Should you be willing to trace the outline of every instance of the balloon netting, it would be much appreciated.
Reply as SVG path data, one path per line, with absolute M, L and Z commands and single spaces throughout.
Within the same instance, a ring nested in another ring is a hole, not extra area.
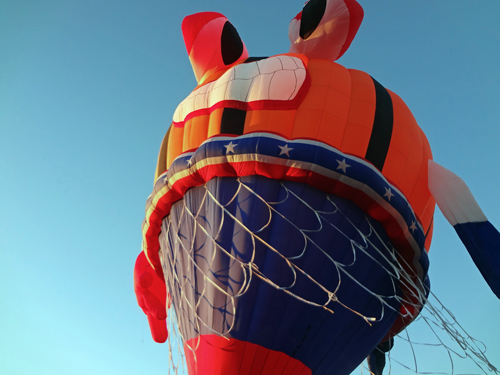
M 383 319 L 388 310 L 395 311 L 394 300 L 406 307 L 397 309 L 402 318 L 415 320 L 395 337 L 394 348 L 386 354 L 386 367 L 383 374 L 500 374 L 486 356 L 486 349 L 482 343 L 467 334 L 452 314 L 411 271 L 411 266 L 398 256 L 397 252 L 367 217 L 362 224 L 352 222 L 334 196 L 327 196 L 327 204 L 320 209 L 303 200 L 292 183 L 280 182 L 284 195 L 278 200 L 270 200 L 258 193 L 254 187 L 241 178 L 230 196 L 217 197 L 217 184 L 210 181 L 203 186 L 204 194 L 189 197 L 190 190 L 183 199 L 173 205 L 171 214 L 163 220 L 160 251 L 167 289 L 176 302 L 175 309 L 170 309 L 167 321 L 169 332 L 169 374 L 187 374 L 185 350 L 191 351 L 196 361 L 197 344 L 185 345 L 190 338 L 187 332 L 216 334 L 223 337 L 231 336 L 239 298 L 245 294 L 253 280 L 257 279 L 305 304 L 334 313 L 338 306 L 362 317 L 368 326 Z M 361 255 L 388 274 L 393 281 L 392 293 L 378 294 L 371 287 L 355 279 L 350 270 Z M 338 298 L 338 292 L 346 279 L 354 282 L 379 302 L 378 314 L 368 314 Z M 300 259 L 311 251 L 321 252 L 328 261 L 336 281 L 334 287 L 323 285 L 300 266 Z M 286 222 L 294 233 L 289 235 L 293 241 L 302 240 L 301 252 L 291 254 L 265 241 L 263 234 L 275 220 Z M 292 277 L 284 284 L 258 267 L 253 261 L 258 248 L 263 246 L 282 260 Z M 315 241 L 314 234 L 326 228 L 350 241 L 350 257 L 339 260 Z M 301 203 L 302 210 L 316 219 L 305 227 L 299 227 L 286 217 L 281 208 L 289 205 L 291 200 Z M 251 244 L 251 251 L 240 254 L 237 246 L 224 244 L 219 241 L 222 232 L 229 222 L 234 233 L 244 233 L 244 241 Z M 250 196 L 251 206 L 262 205 L 260 221 L 252 226 L 245 222 L 244 217 L 228 207 L 232 205 L 244 207 Z M 305 278 L 325 295 L 323 299 L 309 299 L 307 294 L 295 293 L 294 287 L 298 277 Z M 210 309 L 224 313 L 224 321 L 217 330 L 207 320 L 214 317 L 202 316 L 200 307 L 209 303 Z M 223 277 L 211 271 L 222 267 L 214 262 L 222 256 L 227 259 L 226 268 L 239 270 L 233 280 L 229 272 Z M 340 215 L 343 223 L 349 223 L 356 235 L 330 223 L 330 215 Z M 207 212 L 216 212 L 221 219 L 218 228 L 210 228 Z M 213 250 L 211 259 L 204 255 L 201 263 L 198 252 L 208 243 Z M 370 374 L 365 361 L 353 373 Z M 220 298 L 205 295 L 209 290 L 216 291 Z M 367 251 L 368 246 L 377 249 L 377 257 Z M 398 286 L 407 292 L 404 296 Z M 176 210 L 175 221 L 171 218 Z M 220 301 L 216 306 L 213 301 Z

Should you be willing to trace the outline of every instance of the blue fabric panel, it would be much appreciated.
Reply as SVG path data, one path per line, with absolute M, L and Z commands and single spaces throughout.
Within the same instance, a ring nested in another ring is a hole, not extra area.
M 227 336 L 282 352 L 301 361 L 317 375 L 327 374 L 348 375 L 372 352 L 391 327 L 399 314 L 401 292 L 398 281 L 391 273 L 390 254 L 392 250 L 389 239 L 381 225 L 369 217 L 351 201 L 327 194 L 306 184 L 279 181 L 260 176 L 247 176 L 240 179 L 229 177 L 211 179 L 206 185 L 189 189 L 182 200 L 173 205 L 169 216 L 164 219 L 160 237 L 165 275 L 183 336 L 186 340 L 202 334 L 223 333 Z M 333 292 L 341 303 L 328 300 L 328 295 L 319 285 Z M 353 311 L 376 319 L 371 325 Z M 305 302 L 301 299 L 333 309 L 333 314 L 322 307 Z M 215 200 L 210 198 L 207 191 L 215 196 Z M 244 286 L 245 293 L 237 294 Z M 268 282 L 256 275 L 263 275 Z
M 500 234 L 496 228 L 488 221 L 482 222 L 457 224 L 454 227 L 461 240 L 464 244 L 477 267 L 495 295 L 500 299 Z

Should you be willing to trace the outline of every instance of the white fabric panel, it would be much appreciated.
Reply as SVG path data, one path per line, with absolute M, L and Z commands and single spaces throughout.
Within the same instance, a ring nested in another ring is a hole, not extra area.
M 282 64 L 280 59 L 276 57 L 271 58 L 258 61 L 256 63 L 258 67 L 260 74 L 271 74 L 275 72 L 283 69 Z
M 296 84 L 296 77 L 294 71 L 288 70 L 282 70 L 276 72 L 272 77 L 273 81 L 277 80 L 281 84 L 273 84 L 269 85 L 269 96 L 281 100 L 289 100 L 291 95 L 294 93 Z
M 252 83 L 252 80 L 239 80 L 237 85 L 228 84 L 226 91 L 226 99 L 235 100 L 245 102 L 247 101 L 247 96 L 250 91 Z M 215 101 L 215 100 L 209 104 L 213 105 L 220 101 L 219 100 Z
M 277 56 L 281 62 L 282 66 L 282 69 L 287 70 L 295 70 L 300 69 L 301 65 L 302 67 L 302 62 L 299 60 L 295 58 L 291 58 L 288 56 Z M 298 64 L 300 61 L 300 65 Z M 304 73 L 306 72 L 302 70 Z
M 234 67 L 235 77 L 235 79 L 251 79 L 258 75 L 259 74 L 258 67 L 256 64 L 247 63 L 249 64 L 241 64 Z
M 272 57 L 262 60 L 238 65 L 230 69 L 218 79 L 195 90 L 178 106 L 174 114 L 174 122 L 182 122 L 192 112 L 203 109 L 207 109 L 225 100 L 232 100 L 246 102 L 261 100 L 293 100 L 306 79 L 306 69 L 301 59 L 291 56 L 282 55 Z
M 441 211 L 452 226 L 465 223 L 474 222 L 482 222 L 487 221 L 487 219 L 467 186 L 463 180 L 452 172 L 431 160 L 428 161 L 428 178 L 429 190 L 434 197 Z
M 223 82 L 216 82 L 211 92 L 208 93 L 208 97 L 209 103 L 210 106 L 216 103 L 227 99 L 226 94 L 228 83 L 227 81 Z M 195 111 L 199 108 L 194 108 Z
M 253 80 L 252 85 L 252 89 L 249 93 L 248 100 L 250 102 L 260 100 L 270 100 L 269 91 L 273 74 L 260 74 Z

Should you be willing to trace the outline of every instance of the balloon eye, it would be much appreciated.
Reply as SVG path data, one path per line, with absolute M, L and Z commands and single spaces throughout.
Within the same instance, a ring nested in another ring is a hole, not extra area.
M 221 52 L 224 64 L 229 65 L 237 61 L 241 56 L 244 50 L 244 46 L 242 41 L 236 29 L 230 22 L 226 22 L 223 28 L 221 39 Z
M 310 0 L 304 7 L 302 11 L 302 16 L 300 26 L 300 37 L 305 40 L 311 36 L 318 26 L 325 13 L 326 7 L 326 0 Z

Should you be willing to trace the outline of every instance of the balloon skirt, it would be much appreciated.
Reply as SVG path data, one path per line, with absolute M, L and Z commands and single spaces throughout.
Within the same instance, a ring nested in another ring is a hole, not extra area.
M 394 250 L 387 235 L 379 223 L 368 217 L 354 202 L 323 192 L 304 183 L 274 180 L 263 176 L 248 176 L 239 178 L 227 177 L 213 178 L 204 185 L 189 189 L 181 200 L 174 204 L 169 215 L 163 219 L 160 240 L 162 265 L 183 341 L 189 375 L 226 375 L 247 374 L 252 375 L 349 374 L 365 359 L 384 337 L 399 315 L 401 291 L 392 260 Z

